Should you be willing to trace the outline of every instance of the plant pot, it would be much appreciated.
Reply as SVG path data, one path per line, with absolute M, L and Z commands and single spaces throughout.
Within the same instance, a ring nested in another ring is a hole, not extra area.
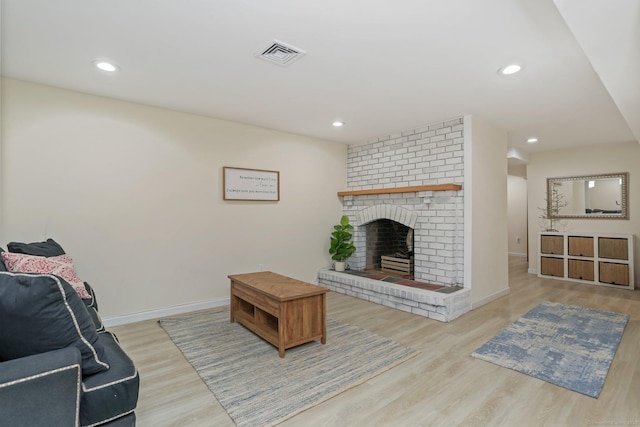
M 335 261 L 334 267 L 335 271 L 340 272 L 346 271 L 345 270 L 345 266 L 346 262 L 344 261 Z

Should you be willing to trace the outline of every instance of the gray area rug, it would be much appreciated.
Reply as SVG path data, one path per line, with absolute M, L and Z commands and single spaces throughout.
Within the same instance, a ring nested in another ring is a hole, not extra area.
M 473 357 L 493 363 L 595 398 L 599 396 L 625 327 L 629 319 L 628 315 L 620 314 L 551 302 L 546 302 L 537 306 L 486 343 L 473 353 Z
M 230 324 L 228 310 L 213 309 L 162 319 L 159 323 L 195 369 L 233 420 L 239 426 L 272 426 L 363 382 L 415 356 L 418 352 L 397 343 L 354 326 L 331 319 L 327 319 L 327 343 L 323 345 L 316 341 L 286 350 L 285 358 L 278 357 L 278 350 L 237 323 Z

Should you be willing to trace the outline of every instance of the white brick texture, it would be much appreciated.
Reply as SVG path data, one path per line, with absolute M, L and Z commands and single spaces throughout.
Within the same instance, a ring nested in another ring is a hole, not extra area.
M 343 213 L 349 217 L 354 229 L 354 241 L 357 251 L 348 261 L 349 269 L 364 270 L 366 265 L 366 224 L 379 219 L 390 219 L 414 229 L 414 277 L 419 281 L 448 286 L 454 285 L 463 286 L 464 208 L 464 191 L 431 191 L 343 197 Z M 463 184 L 464 177 L 463 162 L 463 117 L 383 137 L 348 148 L 347 169 L 347 190 L 365 190 L 454 183 Z M 376 303 L 448 323 L 471 309 L 470 289 L 466 288 L 449 294 L 430 291 L 361 278 L 327 270 L 320 270 L 319 283 L 335 291 Z
M 382 218 L 391 219 L 414 229 L 415 279 L 436 284 L 463 286 L 463 229 L 464 191 L 447 191 L 443 192 L 420 192 L 342 197 L 344 214 L 349 216 L 354 228 L 354 242 L 358 250 L 349 260 L 350 269 L 364 270 L 366 261 L 366 223 Z M 463 163 L 463 117 L 384 137 L 367 143 L 348 147 L 347 190 L 359 190 L 453 183 L 462 185 L 464 170 L 454 166 Z

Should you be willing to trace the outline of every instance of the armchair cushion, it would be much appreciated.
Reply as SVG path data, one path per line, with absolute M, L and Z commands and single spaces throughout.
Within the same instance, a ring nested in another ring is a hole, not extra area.
M 95 327 L 96 332 L 102 332 L 106 330 L 106 329 L 97 310 L 93 307 L 88 307 L 87 310 L 90 316 Z M 82 300 L 83 302 L 86 300 Z
M 110 363 L 110 369 L 90 376 L 83 377 L 80 419 L 83 426 L 98 424 L 133 413 L 137 403 L 139 390 L 139 377 L 138 372 L 132 361 L 120 346 L 112 332 L 103 332 L 98 334 L 100 342 L 104 348 Z
M 97 301 L 94 290 L 91 287 L 88 282 L 84 282 L 84 285 L 87 291 L 91 298 L 83 298 L 82 301 L 86 307 L 94 323 L 97 332 L 101 332 L 105 331 L 105 327 L 102 321 L 98 312 L 98 306 Z
M 83 376 L 107 370 L 109 366 L 104 348 L 99 341 L 95 326 L 85 306 L 72 287 L 63 279 L 53 275 L 0 272 L 0 317 L 3 323 L 0 329 L 0 360 L 9 360 L 71 346 L 78 348 L 82 356 L 82 368 Z
M 63 255 L 66 253 L 61 246 L 51 238 L 50 238 L 43 242 L 26 243 L 16 242 L 11 242 L 7 245 L 9 252 L 48 257 Z
M 79 412 L 81 384 L 81 355 L 76 347 L 66 348 L 0 363 L 0 412 L 2 425 L 15 426 L 37 425 L 76 426 L 79 418 Z

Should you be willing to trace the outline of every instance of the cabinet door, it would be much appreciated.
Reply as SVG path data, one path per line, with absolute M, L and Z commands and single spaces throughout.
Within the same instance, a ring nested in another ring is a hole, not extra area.
M 571 278 L 592 281 L 594 280 L 594 262 L 592 261 L 570 259 L 568 261 L 568 277 Z
M 562 277 L 564 277 L 564 260 L 561 258 L 541 257 L 541 273 L 544 275 Z
M 604 262 L 599 262 L 599 278 L 600 282 L 624 286 L 629 286 L 629 267 L 627 264 L 623 264 Z
M 593 237 L 568 236 L 568 254 L 573 256 L 594 257 L 594 242 Z
M 628 260 L 628 240 L 625 238 L 609 238 L 599 237 L 599 257 L 604 258 Z
M 541 249 L 541 253 L 548 254 L 564 254 L 564 247 L 563 236 L 549 235 L 541 235 L 541 243 L 540 241 Z

